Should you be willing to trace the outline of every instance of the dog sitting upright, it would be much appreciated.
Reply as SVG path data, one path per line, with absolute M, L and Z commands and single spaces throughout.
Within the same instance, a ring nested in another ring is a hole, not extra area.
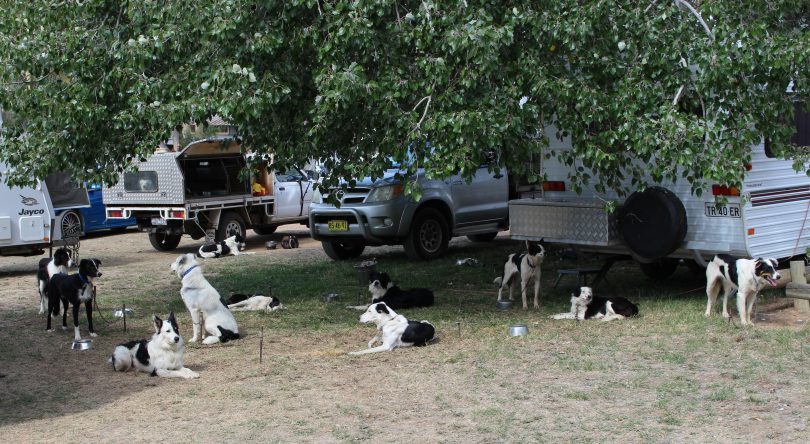
M 766 284 L 775 287 L 781 276 L 776 269 L 778 262 L 773 258 L 743 259 L 734 258 L 728 255 L 716 255 L 707 266 L 706 271 L 707 284 L 706 289 L 708 300 L 705 316 L 710 317 L 712 310 L 712 305 L 715 303 L 721 287 L 724 291 L 723 302 L 723 318 L 729 318 L 727 306 L 729 296 L 736 288 L 738 313 L 742 325 L 752 324 L 751 313 L 754 303 L 759 292 Z
M 603 298 L 603 297 L 594 296 L 592 288 L 588 287 L 581 287 L 579 296 L 572 294 L 570 301 L 571 305 L 570 312 L 557 314 L 550 317 L 553 319 L 574 319 L 578 320 L 597 319 L 608 321 L 634 316 L 638 314 L 638 307 L 627 299 L 622 297 Z
M 55 251 L 52 258 L 43 258 L 39 261 L 37 274 L 38 288 L 40 299 L 40 307 L 39 314 L 44 314 L 48 299 L 47 292 L 47 288 L 51 278 L 56 274 L 67 274 L 69 267 L 73 266 L 72 260 L 66 247 L 62 247 Z
M 114 350 L 108 362 L 112 364 L 113 370 L 124 372 L 132 370 L 148 373 L 152 376 L 194 378 L 200 377 L 197 373 L 188 368 L 184 367 L 184 346 L 174 314 L 172 311 L 165 322 L 155 315 L 152 317 L 155 329 L 155 333 L 150 340 L 144 339 L 132 341 L 118 345 Z
M 172 264 L 171 268 L 182 281 L 181 296 L 183 301 L 190 313 L 193 324 L 193 335 L 189 342 L 195 342 L 202 338 L 203 344 L 213 344 L 219 342 L 226 342 L 240 337 L 237 324 L 233 315 L 221 300 L 218 292 L 203 276 L 202 271 L 193 254 L 188 253 L 178 257 Z M 204 337 L 206 333 L 211 336 Z
M 367 311 L 360 316 L 360 323 L 374 323 L 377 327 L 377 334 L 368 342 L 368 349 L 348 353 L 352 355 L 359 355 L 392 350 L 397 347 L 420 346 L 426 345 L 428 341 L 432 340 L 435 334 L 435 327 L 426 320 L 420 322 L 409 321 L 403 316 L 398 314 L 384 303 L 374 303 L 368 307 Z M 377 342 L 381 342 L 381 346 L 373 347 Z
M 80 305 L 84 303 L 86 310 L 89 332 L 92 337 L 97 337 L 93 327 L 92 310 L 93 312 L 92 301 L 94 281 L 103 275 L 100 271 L 101 261 L 97 259 L 82 259 L 79 264 L 78 273 L 70 275 L 64 274 L 55 274 L 51 279 L 48 286 L 48 302 L 47 331 L 51 332 L 51 318 L 59 315 L 60 301 L 64 307 L 62 329 L 67 329 L 67 316 L 68 306 L 72 304 L 72 312 L 74 328 L 74 340 L 81 340 L 79 328 L 78 315 Z
M 539 308 L 539 301 L 541 278 L 541 267 L 545 254 L 545 250 L 542 244 L 543 238 L 537 243 L 532 243 L 526 242 L 528 253 L 514 253 L 509 255 L 503 269 L 502 277 L 496 278 L 494 283 L 499 285 L 498 301 L 502 301 L 502 290 L 508 286 L 509 290 L 509 299 L 513 301 L 512 288 L 516 282 L 515 278 L 519 276 L 521 287 L 523 308 L 528 309 L 527 298 L 528 284 L 530 280 L 534 279 L 534 308 Z
M 214 244 L 204 245 L 200 247 L 197 253 L 199 257 L 208 258 L 218 258 L 224 256 L 245 254 L 241 252 L 245 247 L 245 240 L 241 235 L 237 234 Z

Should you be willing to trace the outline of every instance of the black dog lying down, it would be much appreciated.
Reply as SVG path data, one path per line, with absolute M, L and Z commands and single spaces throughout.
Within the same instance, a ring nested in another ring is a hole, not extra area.
M 393 284 L 387 273 L 380 273 L 375 271 L 370 274 L 369 281 L 369 290 L 372 295 L 372 304 L 379 303 L 384 303 L 390 308 L 395 310 L 420 307 L 428 307 L 434 305 L 434 294 L 430 289 L 422 288 L 417 288 L 404 290 Z M 366 310 L 369 305 L 349 307 L 361 310 Z

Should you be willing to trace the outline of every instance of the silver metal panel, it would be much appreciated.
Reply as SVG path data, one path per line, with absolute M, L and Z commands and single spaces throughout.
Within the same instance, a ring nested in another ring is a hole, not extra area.
M 126 192 L 124 186 L 124 174 L 119 175 L 119 182 L 112 187 L 103 189 L 103 200 L 106 205 L 183 205 L 185 201 L 184 179 L 176 159 L 177 153 L 155 153 L 144 162 L 137 163 L 140 171 L 156 171 L 158 176 L 158 190 L 152 193 L 144 192 Z
M 509 202 L 510 226 L 511 238 L 525 240 L 538 240 L 542 238 L 546 241 L 578 245 L 601 246 L 609 246 L 621 244 L 616 225 L 615 216 L 604 211 L 601 202 L 591 201 L 565 202 L 542 199 L 518 199 Z

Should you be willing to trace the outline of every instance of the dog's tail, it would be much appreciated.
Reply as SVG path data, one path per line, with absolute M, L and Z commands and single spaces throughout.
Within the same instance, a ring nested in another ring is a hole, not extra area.
M 218 325 L 217 327 L 220 332 L 220 342 L 224 343 L 230 340 L 235 340 L 240 338 L 239 334 L 224 328 Z
M 496 277 L 493 281 L 493 284 L 500 286 L 502 284 L 503 278 L 502 276 L 498 276 L 500 277 Z
M 108 363 L 112 364 L 113 370 L 118 371 L 125 372 L 129 370 L 132 366 L 132 356 L 129 349 L 125 346 L 119 345 L 114 350 L 112 355 L 108 361 Z

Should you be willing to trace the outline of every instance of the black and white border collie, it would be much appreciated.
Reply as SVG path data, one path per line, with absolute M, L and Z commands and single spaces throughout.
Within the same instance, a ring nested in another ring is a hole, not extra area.
M 622 297 L 616 297 L 606 298 L 594 296 L 591 287 L 581 287 L 579 296 L 572 294 L 570 301 L 571 305 L 570 311 L 551 316 L 552 319 L 574 319 L 579 320 L 596 319 L 600 319 L 604 321 L 610 321 L 638 315 L 638 307 L 627 299 Z
M 398 314 L 384 303 L 373 303 L 360 317 L 360 323 L 374 323 L 377 327 L 377 333 L 368 343 L 368 349 L 348 353 L 352 355 L 359 355 L 393 350 L 398 347 L 423 346 L 435 336 L 435 327 L 427 321 L 409 321 L 403 316 Z M 377 342 L 381 342 L 381 346 L 373 347 Z
M 254 294 L 250 296 L 239 294 L 234 294 L 229 298 L 227 306 L 230 311 L 265 311 L 270 312 L 280 310 L 285 308 L 278 298 L 271 296 L 267 296 L 260 294 Z
M 183 301 L 190 313 L 193 324 L 193 337 L 189 340 L 190 344 L 201 339 L 203 344 L 214 344 L 218 342 L 226 342 L 240 337 L 236 321 L 232 313 L 223 303 L 218 292 L 204 277 L 202 271 L 193 254 L 188 253 L 178 257 L 172 264 L 171 268 L 181 280 L 182 284 L 180 292 Z
M 394 284 L 387 273 L 380 273 L 375 271 L 370 274 L 368 288 L 372 295 L 372 304 L 381 302 L 386 304 L 390 308 L 396 310 L 420 307 L 428 307 L 434 305 L 434 294 L 430 289 L 422 288 L 417 288 L 404 290 Z M 362 309 L 366 309 L 368 306 L 358 306 Z
M 44 314 L 48 299 L 47 292 L 47 288 L 51 278 L 58 273 L 67 274 L 69 269 L 74 264 L 66 247 L 62 247 L 55 251 L 52 258 L 43 258 L 39 260 L 37 275 L 38 289 L 40 297 L 40 307 L 39 314 Z
M 498 297 L 498 301 L 502 301 L 502 290 L 507 287 L 509 288 L 509 300 L 514 300 L 512 293 L 512 287 L 517 282 L 515 278 L 519 276 L 521 288 L 523 306 L 524 310 L 528 308 L 527 299 L 528 284 L 530 280 L 534 280 L 534 309 L 539 308 L 539 301 L 541 278 L 541 267 L 545 254 L 545 250 L 542 244 L 543 238 L 537 243 L 532 243 L 526 242 L 527 249 L 527 253 L 514 253 L 509 255 L 503 267 L 503 273 L 501 277 L 495 279 L 494 283 L 499 286 Z
M 204 258 L 218 258 L 224 256 L 245 254 L 240 252 L 245 249 L 245 239 L 240 235 L 238 234 L 227 238 L 217 243 L 201 246 L 198 251 L 198 256 Z
M 114 350 L 111 357 L 108 361 L 115 371 L 125 372 L 130 370 L 147 373 L 151 376 L 191 378 L 198 378 L 199 374 L 184 366 L 184 344 L 179 332 L 178 326 L 173 311 L 165 322 L 153 314 L 153 320 L 155 332 L 150 340 L 144 339 L 132 341 L 118 345 Z
M 61 301 L 64 308 L 62 324 L 62 329 L 67 330 L 67 316 L 68 306 L 72 304 L 72 311 L 74 330 L 74 340 L 81 340 L 78 317 L 79 310 L 81 303 L 85 305 L 89 331 L 91 338 L 98 335 L 94 332 L 92 313 L 93 309 L 92 304 L 94 281 L 103 275 L 100 271 L 101 261 L 97 259 L 81 259 L 77 273 L 71 275 L 63 274 L 55 274 L 51 279 L 48 286 L 48 302 L 47 331 L 51 333 L 51 318 L 59 315 Z
M 768 285 L 774 288 L 781 277 L 777 270 L 778 262 L 773 258 L 763 258 L 753 259 L 735 258 L 724 254 L 715 256 L 707 266 L 706 271 L 707 284 L 706 289 L 708 300 L 705 316 L 709 317 L 712 312 L 712 307 L 716 300 L 721 288 L 724 290 L 723 301 L 723 318 L 729 318 L 727 304 L 729 296 L 736 288 L 737 292 L 737 307 L 742 326 L 752 324 L 751 315 L 753 305 L 760 290 Z

